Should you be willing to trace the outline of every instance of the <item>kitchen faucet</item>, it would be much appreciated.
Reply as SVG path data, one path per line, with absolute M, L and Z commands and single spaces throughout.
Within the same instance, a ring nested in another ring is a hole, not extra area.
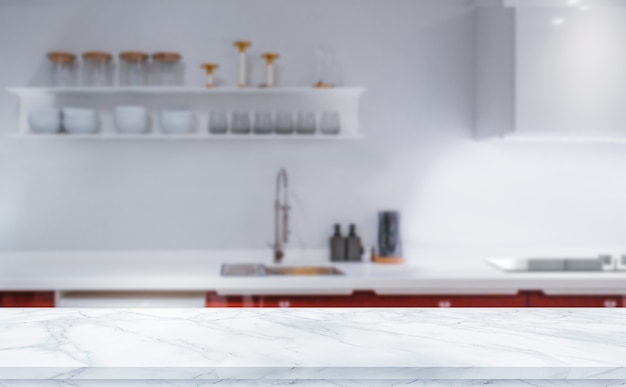
M 283 167 L 278 173 L 276 181 L 275 214 L 275 240 L 272 246 L 274 253 L 274 263 L 280 263 L 284 257 L 283 244 L 288 243 L 289 235 L 288 216 L 290 208 L 288 202 L 288 177 L 287 172 Z M 282 180 L 283 196 L 283 200 L 282 205 L 280 200 L 281 184 Z M 281 210 L 282 212 L 282 224 L 281 221 Z

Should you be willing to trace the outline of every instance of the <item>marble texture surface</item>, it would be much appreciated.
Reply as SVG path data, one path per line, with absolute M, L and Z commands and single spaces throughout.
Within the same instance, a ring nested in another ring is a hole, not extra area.
M 0 252 L 0 290 L 117 291 L 217 291 L 221 294 L 351 294 L 355 289 L 375 291 L 380 294 L 515 294 L 520 290 L 542 290 L 549 294 L 626 294 L 626 272 L 506 273 L 487 263 L 485 259 L 512 253 L 506 250 L 436 249 L 406 250 L 406 265 L 386 265 L 367 263 L 332 263 L 345 272 L 346 276 L 296 278 L 283 276 L 279 278 L 220 277 L 221 264 L 238 262 L 271 264 L 271 249 L 261 250 L 188 251 L 103 251 L 41 252 Z M 327 250 L 288 250 L 284 265 L 329 265 Z M 557 250 L 519 251 L 520 256 L 560 256 L 568 254 L 571 249 Z M 625 246 L 619 249 L 594 247 L 575 251 L 577 255 L 586 256 L 601 252 L 626 251 Z
M 388 380 L 406 381 L 427 380 L 579 380 L 612 381 L 626 380 L 626 310 L 620 309 L 348 309 L 155 309 L 133 310 L 83 309 L 0 309 L 0 381 L 54 380 L 66 382 L 112 380 L 195 380 L 201 387 L 202 381 L 237 380 L 343 380 L 347 381 Z
M 0 387 L 206 387 L 210 386 L 229 387 L 254 387 L 277 386 L 290 386 L 295 385 L 303 387 L 471 387 L 481 386 L 496 387 L 611 387 L 626 386 L 626 381 L 600 380 L 471 380 L 218 380 L 214 381 L 182 380 L 145 381 L 135 380 L 117 380 L 95 381 L 78 380 L 66 381 L 51 381 L 16 380 L 0 381 Z

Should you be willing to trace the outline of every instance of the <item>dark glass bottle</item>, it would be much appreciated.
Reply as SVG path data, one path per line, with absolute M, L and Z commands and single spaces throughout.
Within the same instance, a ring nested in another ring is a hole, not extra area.
M 363 255 L 363 250 L 360 237 L 356 233 L 356 226 L 353 224 L 350 225 L 349 234 L 346 240 L 346 260 L 354 262 L 361 261 L 362 253 Z
M 331 261 L 346 261 L 346 247 L 345 238 L 341 234 L 341 229 L 339 224 L 335 224 L 334 229 L 334 233 L 330 240 L 330 249 Z

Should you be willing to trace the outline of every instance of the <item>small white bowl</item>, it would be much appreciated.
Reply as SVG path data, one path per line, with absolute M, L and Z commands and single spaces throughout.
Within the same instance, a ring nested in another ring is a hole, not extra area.
M 96 113 L 95 110 L 90 109 L 76 108 L 63 108 L 62 110 L 64 118 L 69 117 L 96 117 Z
M 87 134 L 96 133 L 99 128 L 99 121 L 97 117 L 64 117 L 63 122 L 63 127 L 67 133 L 78 134 Z
M 48 134 L 61 132 L 61 113 L 59 109 L 53 108 L 39 108 L 29 111 L 28 118 L 28 122 L 31 129 L 34 133 L 46 133 Z
M 140 117 L 148 115 L 148 108 L 141 106 L 118 106 L 114 108 L 114 115 L 122 117 L 122 116 L 127 117 Z
M 160 113 L 160 125 L 163 132 L 168 133 L 189 133 L 193 132 L 195 125 L 195 118 L 193 112 L 189 110 L 162 110 Z
M 147 108 L 138 106 L 119 106 L 114 109 L 113 121 L 116 128 L 120 133 L 131 133 L 135 134 L 140 133 L 145 133 L 149 128 L 149 117 Z
M 114 124 L 116 128 L 119 133 L 134 133 L 134 134 L 147 132 L 149 128 L 149 121 L 147 117 L 140 119 L 130 119 L 124 118 L 114 117 Z

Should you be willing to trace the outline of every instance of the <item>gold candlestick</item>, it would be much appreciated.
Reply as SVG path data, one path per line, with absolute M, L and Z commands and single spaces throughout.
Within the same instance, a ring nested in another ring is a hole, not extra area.
M 243 41 L 242 40 L 234 42 L 234 46 L 239 48 L 239 53 L 240 68 L 239 75 L 239 87 L 246 87 L 246 62 L 245 58 L 246 50 L 251 45 L 251 41 Z
M 214 86 L 214 79 L 213 74 L 215 69 L 219 68 L 219 65 L 215 63 L 206 63 L 201 65 L 201 67 L 205 69 L 207 77 L 207 80 L 206 87 L 211 88 Z
M 322 81 L 318 81 L 314 86 L 316 88 L 334 88 L 335 86 L 334 84 L 330 83 L 326 83 Z
M 273 87 L 274 83 L 274 64 L 275 60 L 279 58 L 279 54 L 274 52 L 268 52 L 262 54 L 262 58 L 266 60 L 267 62 L 267 81 L 265 85 L 267 87 Z

